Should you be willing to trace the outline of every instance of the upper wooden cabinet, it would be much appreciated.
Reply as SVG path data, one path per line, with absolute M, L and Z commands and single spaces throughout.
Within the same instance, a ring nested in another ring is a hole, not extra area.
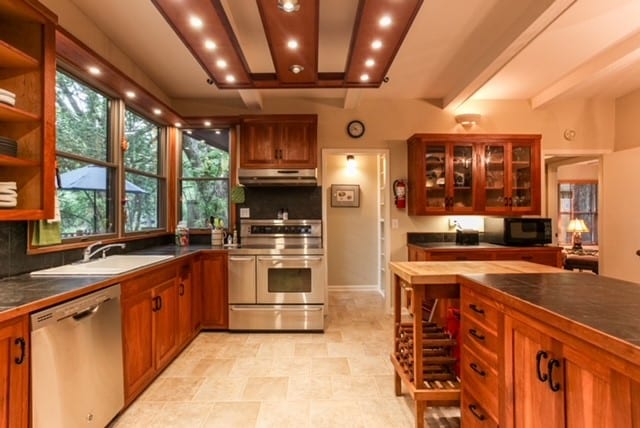
M 491 214 L 495 215 L 514 214 L 540 214 L 540 135 L 470 135 L 448 134 L 416 134 L 408 140 L 408 168 L 409 184 L 408 199 L 410 215 L 475 214 Z
M 244 117 L 241 126 L 240 149 L 240 167 L 247 168 L 280 168 L 284 167 L 299 168 L 315 168 L 317 164 L 317 115 L 270 115 L 266 116 Z
M 16 94 L 15 107 L 0 103 L 0 136 L 18 141 L 17 157 L 0 155 L 0 181 L 16 181 L 18 190 L 17 207 L 0 209 L 0 221 L 53 218 L 55 187 L 54 179 L 55 147 L 55 33 L 56 17 L 36 2 L 16 0 L 0 1 L 0 87 Z

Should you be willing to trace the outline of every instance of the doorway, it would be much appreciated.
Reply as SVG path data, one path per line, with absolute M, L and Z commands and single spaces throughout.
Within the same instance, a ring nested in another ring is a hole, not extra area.
M 374 290 L 385 296 L 389 295 L 389 280 L 387 268 L 389 250 L 388 231 L 389 206 L 388 201 L 389 186 L 387 173 L 388 157 L 388 150 L 373 150 L 323 149 L 322 154 L 322 181 L 323 191 L 324 245 L 327 262 L 327 284 L 329 290 L 352 291 Z M 335 199 L 336 186 L 351 186 L 348 190 L 357 189 L 358 204 L 344 204 Z M 353 156 L 353 163 L 348 165 L 347 156 Z

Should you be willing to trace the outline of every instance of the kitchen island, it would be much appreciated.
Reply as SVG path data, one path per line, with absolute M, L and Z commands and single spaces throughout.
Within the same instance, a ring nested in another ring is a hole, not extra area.
M 430 346 L 424 343 L 423 336 L 429 339 L 432 344 L 445 346 L 449 344 L 446 338 L 440 337 L 434 327 L 423 321 L 422 310 L 422 303 L 425 298 L 448 299 L 455 299 L 460 297 L 459 275 L 480 273 L 491 274 L 551 273 L 563 272 L 562 269 L 523 261 L 459 261 L 455 262 L 393 262 L 389 264 L 393 279 L 394 323 L 395 328 L 394 349 L 390 357 L 395 369 L 395 394 L 401 395 L 403 383 L 415 402 L 416 427 L 420 428 L 424 426 L 424 412 L 428 403 L 439 405 L 448 404 L 460 401 L 460 383 L 455 375 L 438 373 L 433 373 L 425 376 L 425 370 L 430 370 L 431 364 L 423 359 L 423 355 L 429 354 L 439 362 L 445 361 L 451 355 L 443 355 L 433 350 L 439 346 Z M 400 298 L 402 289 L 410 295 L 408 310 L 413 315 L 410 322 L 402 322 L 402 303 Z
M 402 289 L 411 291 L 411 324 L 401 323 L 402 303 L 396 300 L 394 314 L 397 330 L 411 333 L 413 366 L 409 374 L 398 357 L 402 343 L 397 333 L 391 359 L 395 369 L 395 389 L 398 396 L 403 383 L 416 402 L 416 427 L 423 427 L 423 414 L 427 404 L 442 405 L 461 399 L 462 426 L 593 427 L 640 427 L 640 333 L 640 285 L 586 273 L 568 272 L 550 267 L 520 262 L 401 262 L 390 264 L 396 297 Z M 422 321 L 421 303 L 423 296 L 453 298 L 460 295 L 461 325 L 461 379 L 448 379 L 436 382 L 425 380 L 423 358 L 432 348 L 422 345 L 422 337 L 429 341 L 432 327 Z

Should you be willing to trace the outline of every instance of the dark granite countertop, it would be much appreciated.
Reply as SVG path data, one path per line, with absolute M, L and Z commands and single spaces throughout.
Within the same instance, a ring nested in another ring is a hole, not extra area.
M 75 276 L 71 275 L 63 276 L 33 277 L 28 274 L 0 279 L 0 322 L 10 318 L 39 310 L 43 308 L 96 290 L 118 282 L 125 275 L 130 275 L 139 269 L 134 269 L 120 275 L 108 276 L 91 276 L 83 275 Z M 128 253 L 132 255 L 170 255 L 175 257 L 140 269 L 144 269 L 174 260 L 177 258 L 187 256 L 203 250 L 222 250 L 206 245 L 192 245 L 188 247 L 177 247 L 173 245 L 164 245 Z
M 589 329 L 628 343 L 640 348 L 640 323 L 638 319 L 640 312 L 640 284 L 615 279 L 586 273 L 568 273 L 550 274 L 469 274 L 462 277 L 502 294 L 491 293 L 498 299 L 509 305 L 525 303 L 548 315 L 546 321 L 553 324 L 553 317 L 558 317 L 578 324 Z

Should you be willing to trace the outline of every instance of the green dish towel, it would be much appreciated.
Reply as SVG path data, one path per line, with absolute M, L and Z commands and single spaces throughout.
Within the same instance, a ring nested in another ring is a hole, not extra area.
M 232 202 L 237 204 L 241 204 L 245 202 L 245 190 L 243 186 L 233 186 L 231 190 L 231 200 Z
M 61 244 L 61 224 L 59 221 L 51 222 L 44 220 L 40 220 L 36 222 L 35 221 L 32 238 L 32 246 L 44 246 L 57 244 Z

